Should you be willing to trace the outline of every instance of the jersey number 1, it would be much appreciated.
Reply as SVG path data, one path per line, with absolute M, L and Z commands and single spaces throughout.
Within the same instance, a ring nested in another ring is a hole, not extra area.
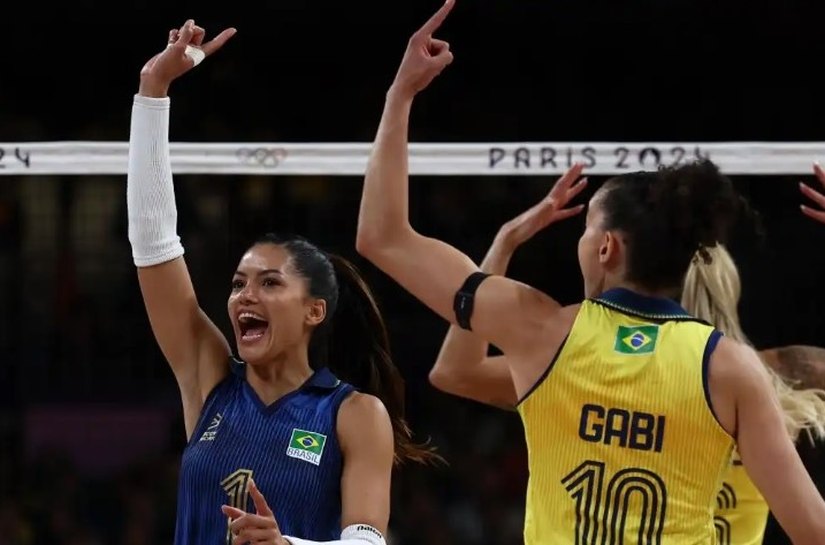
M 660 477 L 651 471 L 639 468 L 625 468 L 613 475 L 605 487 L 605 472 L 604 463 L 595 461 L 585 461 L 560 481 L 576 503 L 576 545 L 599 543 L 606 545 L 620 545 L 625 543 L 624 537 L 628 516 L 627 507 L 634 496 L 641 502 L 639 517 L 638 545 L 660 545 L 666 515 L 667 495 L 665 484 Z
M 238 469 L 222 480 L 221 485 L 229 497 L 228 505 L 247 512 L 247 505 L 249 496 L 248 491 L 249 482 L 253 475 L 252 470 L 246 469 Z M 227 529 L 226 544 L 231 545 L 232 541 L 231 531 L 229 527 L 231 520 L 227 520 Z

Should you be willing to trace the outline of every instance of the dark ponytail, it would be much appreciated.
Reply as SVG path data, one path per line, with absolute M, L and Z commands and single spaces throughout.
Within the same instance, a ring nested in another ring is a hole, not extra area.
M 305 239 L 295 236 L 284 237 L 268 234 L 256 242 L 273 244 L 283 247 L 291 254 L 293 269 L 307 280 L 310 296 L 327 301 L 327 317 L 313 333 L 309 348 L 309 360 L 313 368 L 327 367 L 340 379 L 351 384 L 364 393 L 373 395 L 381 400 L 390 416 L 394 437 L 396 463 L 407 461 L 426 463 L 442 460 L 430 446 L 413 443 L 411 431 L 405 419 L 404 381 L 391 356 L 388 333 L 376 301 L 369 288 L 354 265 L 339 256 L 327 254 Z
M 337 276 L 339 291 L 339 304 L 326 335 L 329 354 L 334 356 L 329 361 L 330 369 L 343 380 L 359 387 L 362 392 L 376 396 L 383 402 L 391 418 L 395 442 L 396 463 L 406 460 L 424 463 L 440 459 L 431 448 L 412 443 L 412 433 L 405 419 L 404 380 L 392 360 L 387 329 L 373 294 L 355 266 L 344 258 L 336 255 L 328 255 Z
M 737 216 L 744 210 L 749 210 L 745 201 L 735 190 L 731 181 L 708 159 L 661 169 L 657 172 L 641 172 L 625 174 L 608 180 L 603 189 L 604 195 L 601 206 L 605 214 L 605 229 L 615 229 L 624 233 L 627 240 L 627 279 L 651 290 L 672 290 L 675 296 L 680 290 L 684 276 L 692 259 L 697 255 L 708 264 L 711 258 L 707 249 L 727 240 L 728 233 Z

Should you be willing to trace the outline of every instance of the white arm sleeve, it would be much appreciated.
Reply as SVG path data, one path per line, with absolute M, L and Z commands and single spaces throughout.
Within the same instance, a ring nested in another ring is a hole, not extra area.
M 355 524 L 347 527 L 342 531 L 340 540 L 319 542 L 315 541 L 301 539 L 288 536 L 283 536 L 291 545 L 386 545 L 385 539 L 379 530 L 369 525 L 363 524 Z
M 132 248 L 133 259 L 136 266 L 145 267 L 167 262 L 183 255 L 184 251 L 177 233 L 177 215 L 169 150 L 169 98 L 153 98 L 136 95 L 133 102 L 128 159 L 127 189 L 128 235 Z

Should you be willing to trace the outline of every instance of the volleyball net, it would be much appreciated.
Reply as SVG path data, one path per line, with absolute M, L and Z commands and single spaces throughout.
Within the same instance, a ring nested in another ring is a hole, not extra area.
M 825 160 L 825 142 L 522 142 L 505 143 L 409 143 L 409 166 L 411 175 L 445 176 L 546 175 L 559 174 L 576 162 L 584 163 L 586 173 L 594 175 L 612 175 L 635 170 L 650 170 L 702 158 L 710 158 L 728 175 L 810 174 L 813 161 Z M 173 173 L 181 174 L 222 175 L 231 174 L 274 175 L 329 175 L 356 176 L 364 173 L 372 143 L 206 143 L 172 142 L 170 148 Z M 128 142 L 96 141 L 0 142 L 0 175 L 118 175 L 127 173 Z
M 40 366 L 28 365 L 20 377 L 31 400 L 96 391 L 105 383 L 114 391 L 139 387 L 149 391 L 168 377 L 166 364 L 159 360 L 135 281 L 127 233 L 125 186 L 129 142 L 117 141 L 0 142 L 0 289 L 0 306 L 16 310 L 0 320 L 0 344 L 27 353 L 38 346 Z M 500 225 L 544 197 L 555 177 L 579 160 L 589 176 L 605 176 L 710 158 L 729 174 L 739 190 L 763 216 L 772 263 L 794 265 L 766 268 L 763 261 L 737 252 L 752 293 L 765 293 L 758 304 L 771 305 L 773 314 L 814 313 L 823 303 L 804 289 L 816 283 L 825 253 L 808 251 L 812 240 L 825 234 L 797 210 L 803 199 L 795 182 L 813 181 L 812 162 L 825 160 L 825 142 L 503 142 L 410 144 L 410 219 L 420 231 L 454 244 L 474 259 L 481 259 Z M 172 142 L 170 146 L 179 216 L 178 230 L 186 248 L 187 264 L 207 315 L 225 317 L 226 285 L 246 244 L 264 232 L 298 232 L 329 250 L 357 259 L 354 249 L 363 178 L 372 143 Z M 552 227 L 552 250 L 523 251 L 513 267 L 515 277 L 570 302 L 581 295 L 576 249 L 583 218 Z M 398 348 L 412 362 L 431 357 L 444 333 L 426 309 L 404 307 L 410 302 L 381 274 L 369 278 L 388 308 L 403 308 L 392 327 L 418 333 L 404 338 Z M 821 339 L 821 319 L 802 322 L 767 323 L 770 330 L 761 331 L 752 323 L 753 337 L 769 344 L 780 339 Z M 550 288 L 546 271 L 553 271 Z M 801 300 L 812 309 L 800 310 Z

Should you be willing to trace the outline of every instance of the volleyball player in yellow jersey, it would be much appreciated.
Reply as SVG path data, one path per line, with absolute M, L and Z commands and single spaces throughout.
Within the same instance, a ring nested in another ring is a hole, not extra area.
M 366 171 L 356 242 L 358 251 L 442 317 L 476 333 L 505 353 L 525 429 L 530 469 L 524 536 L 526 545 L 610 544 L 695 545 L 715 542 L 713 507 L 735 441 L 747 470 L 795 545 L 821 545 L 825 539 L 825 503 L 812 483 L 787 433 L 767 375 L 755 351 L 696 321 L 668 297 L 678 296 L 683 278 L 695 253 L 724 239 L 726 226 L 739 200 L 730 182 L 708 161 L 647 173 L 630 173 L 610 180 L 591 198 L 578 251 L 587 299 L 579 305 L 563 306 L 542 292 L 504 277 L 484 275 L 468 257 L 444 242 L 416 233 L 408 219 L 408 125 L 413 99 L 453 60 L 447 43 L 432 37 L 453 5 L 450 0 L 412 38 L 390 89 Z M 579 165 L 556 183 L 548 199 L 561 211 L 582 188 Z
M 514 385 L 504 356 L 487 356 L 488 344 L 475 335 L 451 326 L 430 375 L 431 384 L 445 392 L 503 408 L 514 408 L 517 403 Z M 795 440 L 803 429 L 812 437 L 825 438 L 825 391 L 820 389 L 825 383 L 825 349 L 807 346 L 788 346 L 761 352 L 762 358 L 775 368 L 768 370 L 782 407 L 788 433 Z M 739 324 L 737 306 L 741 292 L 741 284 L 736 266 L 725 248 L 720 245 L 706 249 L 712 259 L 711 264 L 695 258 L 688 271 L 682 293 L 682 304 L 688 313 L 713 324 L 729 337 L 744 343 L 749 343 Z M 715 520 L 719 545 L 758 545 L 762 543 L 769 510 L 767 504 L 743 468 L 738 456 L 734 455 L 733 463 L 725 474 L 722 488 L 718 494 Z M 504 275 L 514 251 L 539 231 L 570 213 L 557 214 L 549 200 L 545 199 L 500 228 L 480 267 L 486 273 Z M 792 389 L 780 374 L 790 377 L 800 377 L 792 381 L 801 389 Z
M 760 352 L 783 410 L 786 429 L 790 437 L 795 441 L 802 431 L 806 431 L 809 438 L 825 439 L 825 372 L 825 349 L 808 346 L 789 346 Z M 694 258 L 685 278 L 682 295 L 682 305 L 691 314 L 712 324 L 730 338 L 746 344 L 750 344 L 740 325 L 737 307 L 741 293 L 741 284 L 736 265 L 723 245 L 708 249 L 712 260 L 709 264 Z M 716 524 L 720 545 L 758 545 L 762 543 L 769 511 L 767 504 L 745 470 L 738 455 L 734 454 L 733 462 L 725 476 L 723 486 L 717 498 Z M 805 377 L 801 381 L 789 377 Z

